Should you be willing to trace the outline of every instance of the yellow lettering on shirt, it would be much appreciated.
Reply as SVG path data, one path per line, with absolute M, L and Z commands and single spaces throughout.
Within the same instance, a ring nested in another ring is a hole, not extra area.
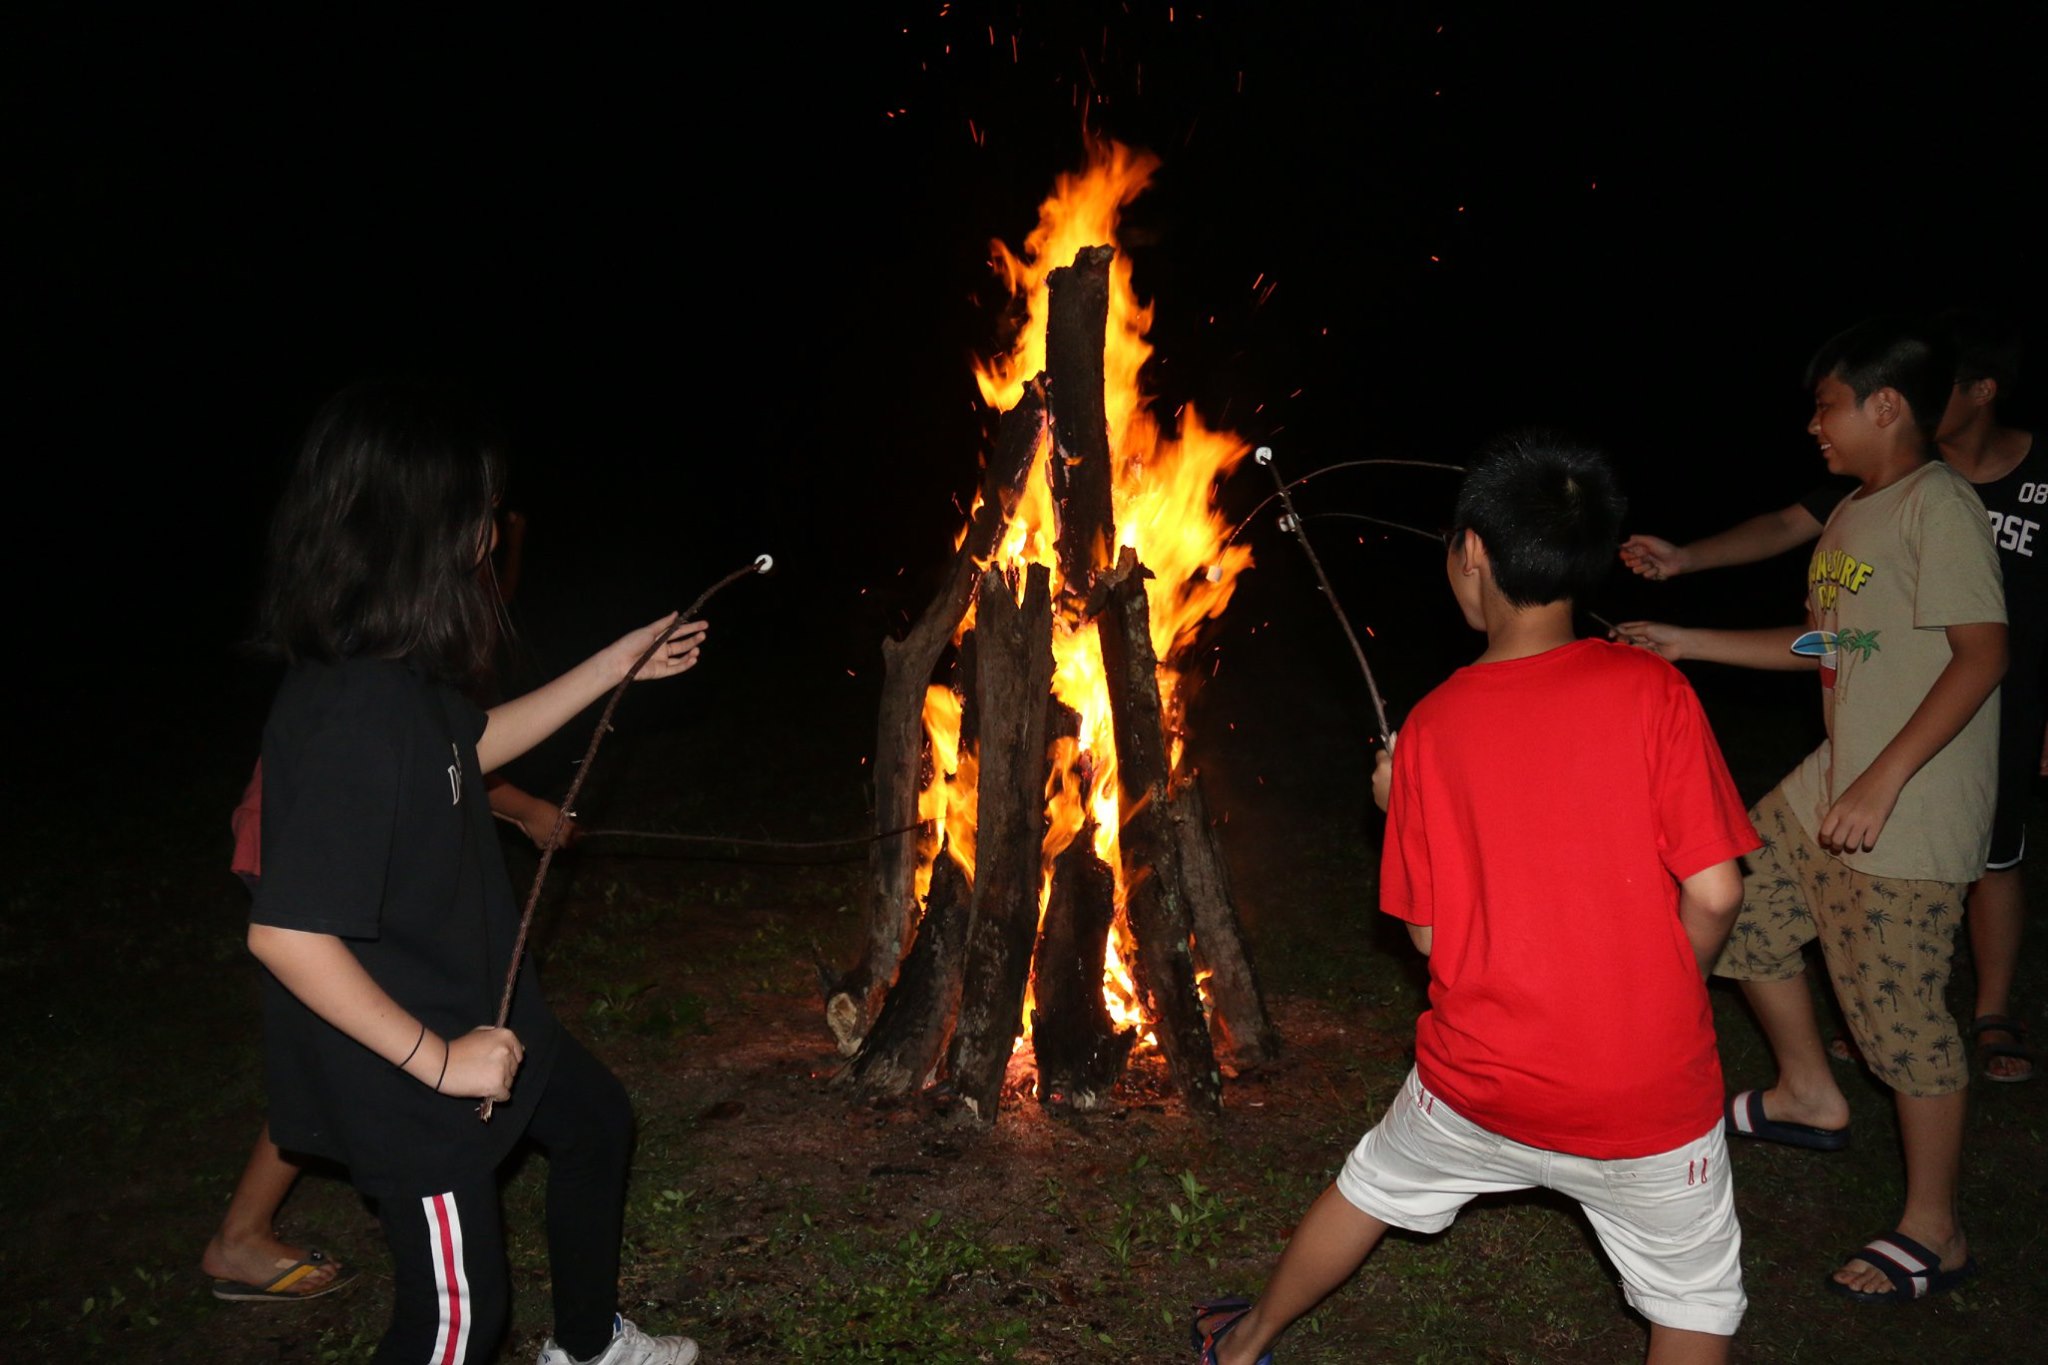
M 1876 566 L 1862 561 L 1840 549 L 1816 550 L 1810 562 L 1808 579 L 1817 607 L 1824 612 L 1836 607 L 1839 590 L 1845 588 L 1853 594 L 1858 593 L 1876 571 Z

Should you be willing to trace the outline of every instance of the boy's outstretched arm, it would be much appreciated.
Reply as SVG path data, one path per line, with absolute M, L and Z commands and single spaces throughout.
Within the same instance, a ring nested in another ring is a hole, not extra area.
M 1818 659 L 1791 653 L 1791 646 L 1802 632 L 1798 626 L 1743 630 L 1695 628 L 1650 621 L 1629 621 L 1615 626 L 1610 635 L 1617 641 L 1646 648 L 1673 662 L 1690 659 L 1761 669 L 1791 671 L 1818 667 Z
M 2007 664 L 2007 627 L 2002 623 L 1975 623 L 1945 628 L 1952 656 L 1911 716 L 1881 752 L 1822 815 L 1815 839 L 1825 848 L 1834 853 L 1866 851 L 1874 848 L 1906 782 L 1962 730 L 2002 680 Z
M 1818 536 L 1822 525 L 1802 503 L 1794 503 L 1784 508 L 1759 515 L 1726 530 L 1682 546 L 1654 536 L 1633 535 L 1623 542 L 1619 552 L 1623 563 L 1640 576 L 1659 580 L 1685 573 L 1752 563 L 1783 553 Z
M 1733 927 L 1742 902 L 1743 880 L 1737 860 L 1729 859 L 1706 868 L 1680 881 L 1678 916 L 1704 976 L 1709 972 Z

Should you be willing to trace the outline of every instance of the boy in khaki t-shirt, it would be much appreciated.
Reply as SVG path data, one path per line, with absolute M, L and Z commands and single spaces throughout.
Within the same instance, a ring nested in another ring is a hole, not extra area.
M 1871 1070 L 1893 1090 L 1905 1152 L 1906 1204 L 1893 1229 L 1872 1239 L 1833 1272 L 1827 1287 L 1858 1302 L 1904 1302 L 1951 1289 L 1975 1270 L 1957 1210 L 1968 1071 L 1960 1033 L 1944 1001 L 1955 934 L 1968 885 L 1983 872 L 1996 784 L 1997 688 L 2007 663 L 2003 587 L 1986 514 L 1967 481 L 1930 457 L 1934 430 L 1952 389 L 1953 355 L 1937 330 L 1882 318 L 1847 330 L 1823 346 L 1808 369 L 1816 407 L 1809 428 L 1830 471 L 1856 478 L 1859 489 L 1831 515 L 1806 577 L 1811 630 L 1705 631 L 1639 621 L 1617 626 L 1617 635 L 1665 655 L 1767 668 L 1821 667 L 1829 738 L 1750 813 L 1766 846 L 1750 860 L 1739 919 L 1714 972 L 1739 980 L 1780 1067 L 1775 1085 L 1731 1096 L 1726 1111 L 1730 1134 L 1829 1152 L 1847 1146 L 1849 1110 L 1823 1049 L 1802 959 L 1805 945 L 1818 940 L 1837 999 Z
M 1883 489 L 1846 498 L 1828 518 L 1807 573 L 1809 614 L 1816 629 L 1795 642 L 1794 651 L 1818 656 L 1828 738 L 1782 781 L 1780 790 L 1808 836 L 1818 837 L 1820 815 L 1868 769 L 1916 711 L 1953 656 L 1944 628 L 1958 622 L 2004 621 L 2003 592 L 1983 506 L 1965 479 L 1944 463 L 1930 462 Z M 1868 850 L 1845 850 L 1837 856 L 1850 868 L 1874 876 L 1968 883 L 1984 869 L 1995 802 L 1999 696 L 1992 694 L 1955 737 L 1920 768 L 1900 791 L 1880 842 Z

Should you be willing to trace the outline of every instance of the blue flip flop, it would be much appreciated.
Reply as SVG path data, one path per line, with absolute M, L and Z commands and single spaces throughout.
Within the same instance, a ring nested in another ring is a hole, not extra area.
M 1830 1129 L 1769 1119 L 1765 1114 L 1762 1091 L 1748 1090 L 1729 1097 L 1724 1106 L 1725 1131 L 1729 1135 L 1749 1138 L 1817 1151 L 1830 1152 L 1843 1150 L 1851 1144 L 1849 1127 Z
M 1239 1324 L 1252 1306 L 1252 1300 L 1242 1295 L 1228 1295 L 1194 1304 L 1190 1335 L 1201 1365 L 1218 1365 L 1218 1347 L 1225 1336 Z M 1270 1350 L 1258 1358 L 1256 1365 L 1273 1365 L 1273 1354 Z M 1204 1320 L 1224 1315 L 1221 1320 L 1205 1331 Z
M 1830 1291 L 1859 1303 L 1906 1303 L 1947 1292 L 1975 1274 L 1978 1268 L 1972 1255 L 1962 1265 L 1944 1271 L 1938 1254 L 1914 1240 L 1896 1231 L 1872 1239 L 1846 1259 L 1861 1259 L 1883 1273 L 1893 1286 L 1883 1293 L 1851 1289 L 1830 1276 L 1826 1283 Z

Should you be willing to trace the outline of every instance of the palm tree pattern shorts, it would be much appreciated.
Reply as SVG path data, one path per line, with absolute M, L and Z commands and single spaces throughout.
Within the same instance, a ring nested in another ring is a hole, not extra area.
M 1936 1097 L 1961 1091 L 1968 1079 L 1964 1042 L 1945 999 L 1958 924 L 1969 885 L 1874 876 L 1851 869 L 1816 843 L 1792 813 L 1781 789 L 1774 789 L 1748 813 L 1764 845 L 1747 858 L 1743 906 L 1713 973 L 1737 980 L 1784 981 L 1800 974 L 1805 945 L 1817 941 L 1831 983 L 1853 1038 L 1873 1074 L 1898 1091 L 1914 1097 Z

